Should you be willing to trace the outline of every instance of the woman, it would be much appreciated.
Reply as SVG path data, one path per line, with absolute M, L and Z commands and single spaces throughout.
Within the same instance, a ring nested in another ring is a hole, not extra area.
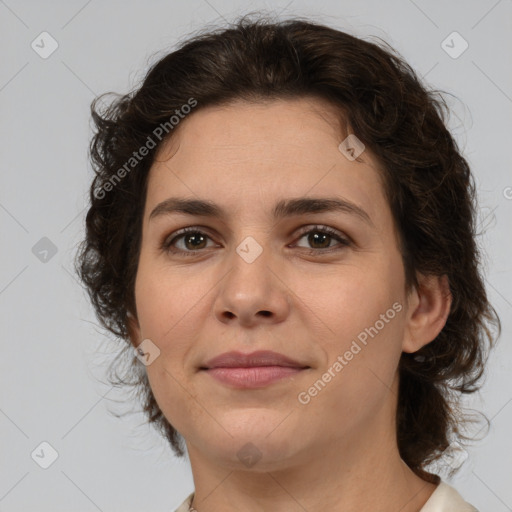
M 137 91 L 117 98 L 101 112 L 96 101 L 92 110 L 97 129 L 90 148 L 96 174 L 78 268 L 102 324 L 126 342 L 124 350 L 134 350 L 133 366 L 125 381 L 141 391 L 148 420 L 164 434 L 177 456 L 189 455 L 195 488 L 176 512 L 370 510 L 385 512 L 476 511 L 426 466 L 444 457 L 462 440 L 463 417 L 457 399 L 476 390 L 499 321 L 486 296 L 475 239 L 475 186 L 467 163 L 445 125 L 443 97 L 425 89 L 412 70 L 390 47 L 374 44 L 321 25 L 297 19 L 279 23 L 242 18 L 233 28 L 198 35 L 154 64 Z

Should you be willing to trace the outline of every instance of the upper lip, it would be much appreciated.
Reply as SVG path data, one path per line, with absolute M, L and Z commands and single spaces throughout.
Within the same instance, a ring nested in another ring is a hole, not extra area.
M 221 367 L 248 367 L 277 366 L 303 368 L 309 367 L 300 363 L 282 354 L 266 350 L 261 350 L 246 354 L 241 352 L 233 351 L 224 353 L 209 360 L 200 369 L 207 369 Z

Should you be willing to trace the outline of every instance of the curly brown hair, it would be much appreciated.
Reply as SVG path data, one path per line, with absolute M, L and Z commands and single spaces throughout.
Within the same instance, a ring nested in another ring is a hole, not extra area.
M 329 101 L 351 130 L 379 160 L 386 192 L 399 238 L 407 290 L 418 286 L 417 273 L 448 277 L 453 300 L 446 324 L 436 339 L 414 354 L 403 353 L 399 365 L 399 393 L 396 420 L 398 448 L 402 458 L 417 475 L 435 483 L 439 479 L 424 468 L 440 458 L 452 439 L 467 439 L 461 428 L 468 420 L 459 407 L 462 395 L 478 390 L 490 347 L 494 345 L 493 326 L 501 333 L 500 320 L 488 300 L 480 268 L 480 252 L 477 246 L 476 203 L 475 185 L 468 164 L 445 125 L 450 110 L 441 92 L 427 88 L 400 55 L 384 41 L 371 42 L 299 17 L 279 22 L 262 17 L 253 21 L 244 15 L 229 28 L 219 28 L 195 35 L 152 65 L 138 90 L 116 97 L 100 110 L 105 94 L 93 101 L 91 109 L 96 131 L 89 146 L 95 175 L 90 190 L 90 206 L 86 218 L 86 235 L 77 254 L 76 269 L 86 287 L 101 325 L 125 343 L 123 354 L 130 354 L 130 367 L 115 383 L 135 386 L 148 419 L 167 438 L 177 456 L 184 456 L 183 438 L 165 418 L 154 397 L 144 370 L 135 358 L 130 344 L 129 315 L 136 316 L 134 289 L 139 253 L 148 174 L 158 148 L 174 134 L 172 118 L 188 112 L 183 106 L 195 103 L 194 110 L 239 100 L 254 101 L 315 96 Z M 150 148 L 144 158 L 133 159 L 138 148 Z

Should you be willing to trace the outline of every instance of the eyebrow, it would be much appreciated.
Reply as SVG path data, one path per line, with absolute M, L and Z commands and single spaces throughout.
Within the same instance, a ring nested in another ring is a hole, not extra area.
M 345 199 L 337 198 L 297 198 L 278 201 L 274 207 L 272 214 L 275 219 L 279 219 L 307 214 L 335 212 L 341 212 L 350 214 L 356 216 L 371 226 L 375 227 L 370 217 L 364 209 L 352 202 Z M 227 212 L 220 206 L 210 201 L 197 199 L 188 199 L 171 197 L 158 204 L 152 211 L 149 217 L 149 221 L 157 217 L 176 213 L 194 216 L 215 217 L 223 219 L 227 218 Z

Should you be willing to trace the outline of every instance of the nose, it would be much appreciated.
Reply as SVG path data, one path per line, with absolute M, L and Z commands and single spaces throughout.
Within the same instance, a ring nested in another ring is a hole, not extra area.
M 241 326 L 252 327 L 260 323 L 269 324 L 282 322 L 289 315 L 290 305 L 290 290 L 281 277 L 277 262 L 272 256 L 270 248 L 264 248 L 256 258 L 247 257 L 242 243 L 238 253 L 234 249 L 227 263 L 229 267 L 227 273 L 220 283 L 214 305 L 214 313 L 217 319 L 226 324 L 238 322 Z M 250 251 L 255 249 L 249 246 Z

